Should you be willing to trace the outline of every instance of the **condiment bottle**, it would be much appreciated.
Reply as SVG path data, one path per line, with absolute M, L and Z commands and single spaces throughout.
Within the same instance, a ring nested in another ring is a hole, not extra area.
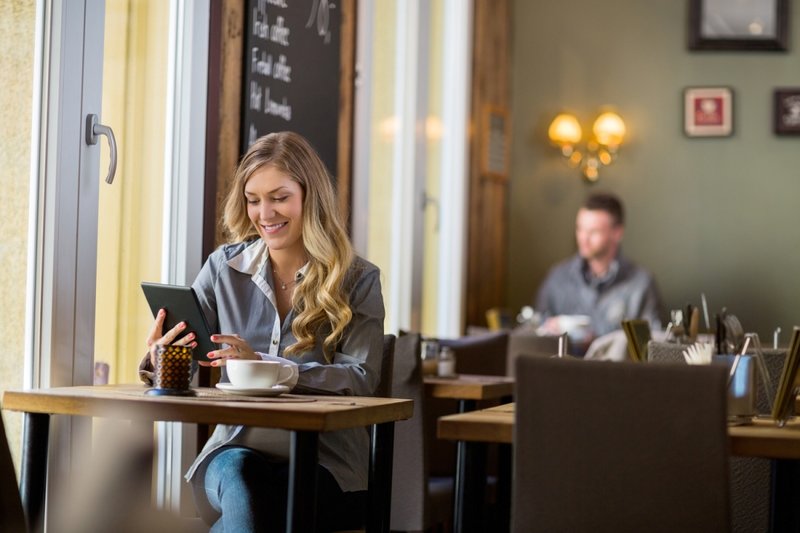
M 456 371 L 456 362 L 455 355 L 451 347 L 444 346 L 439 353 L 437 369 L 439 377 L 449 377 L 455 375 Z

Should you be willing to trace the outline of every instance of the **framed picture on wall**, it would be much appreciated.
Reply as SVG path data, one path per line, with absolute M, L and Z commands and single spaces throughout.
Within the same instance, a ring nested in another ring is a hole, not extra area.
M 777 135 L 800 135 L 800 88 L 783 88 L 774 90 L 774 130 Z
M 733 90 L 728 87 L 697 87 L 684 89 L 684 125 L 685 133 L 691 137 L 719 137 L 730 136 L 733 131 Z
M 788 0 L 733 1 L 729 0 L 690 0 L 689 11 L 689 50 L 759 50 L 786 51 L 788 47 Z

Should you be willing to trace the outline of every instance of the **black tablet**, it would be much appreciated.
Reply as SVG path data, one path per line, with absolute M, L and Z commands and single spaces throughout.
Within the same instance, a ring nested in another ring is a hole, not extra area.
M 203 361 L 208 361 L 206 354 L 211 351 L 219 349 L 218 345 L 212 342 L 210 338 L 212 334 L 196 294 L 191 287 L 146 282 L 142 282 L 141 286 L 152 312 L 155 317 L 160 309 L 166 309 L 166 315 L 163 332 L 168 331 L 182 321 L 187 323 L 186 333 L 194 332 L 196 336 L 197 347 L 193 350 L 193 359 Z

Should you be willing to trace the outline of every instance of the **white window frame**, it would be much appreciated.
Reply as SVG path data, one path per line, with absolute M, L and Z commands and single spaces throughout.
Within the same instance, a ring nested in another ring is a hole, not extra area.
M 437 335 L 441 337 L 458 337 L 464 330 L 464 311 L 465 307 L 467 255 L 467 210 L 469 190 L 469 123 L 472 81 L 471 72 L 473 49 L 473 3 L 460 0 L 444 0 L 443 84 L 442 113 L 443 135 L 440 174 L 441 178 L 440 203 L 441 208 L 439 266 L 437 277 Z
M 90 146 L 85 143 L 86 115 L 95 113 L 101 121 L 101 77 L 84 77 L 83 72 L 102 72 L 103 47 L 83 45 L 103 41 L 104 0 L 42 0 L 37 4 L 35 78 L 33 109 L 30 206 L 26 325 L 25 388 L 32 388 L 91 384 L 93 376 L 98 192 L 100 144 Z M 70 417 L 58 417 L 51 422 L 48 470 L 49 485 L 58 484 L 77 458 L 76 451 L 89 444 L 89 421 Z M 48 508 L 53 501 L 48 494 Z
M 91 113 L 101 117 L 105 0 L 41 0 L 37 3 L 36 44 L 32 139 L 24 388 L 33 388 L 93 384 L 98 211 L 99 161 L 101 147 L 105 151 L 105 141 L 90 146 L 85 143 L 85 116 Z M 167 130 L 165 150 L 165 225 L 162 273 L 163 282 L 189 284 L 201 269 L 209 15 L 210 0 L 171 0 Z M 194 455 L 196 427 L 176 424 L 159 428 L 157 500 L 161 506 L 176 509 L 190 500 L 182 475 Z M 52 425 L 50 440 L 50 470 L 52 478 L 71 469 L 75 450 L 88 444 L 89 420 L 57 416 Z
M 421 14 L 421 0 L 406 0 L 397 3 L 397 28 L 395 84 L 395 116 L 397 120 L 392 180 L 392 213 L 390 258 L 389 301 L 391 322 L 390 330 L 421 330 L 424 211 L 426 164 L 426 144 L 425 125 L 428 107 L 429 65 L 429 20 Z
M 429 20 L 420 8 L 428 4 L 417 0 L 398 0 L 397 5 L 397 30 L 395 86 L 397 131 L 393 177 L 390 270 L 387 282 L 391 312 L 387 331 L 394 332 L 403 329 L 419 330 L 421 324 L 424 207 L 426 195 L 424 182 L 426 153 L 425 130 L 429 80 L 428 66 Z M 463 333 L 466 277 L 466 215 L 468 196 L 469 146 L 468 131 L 471 89 L 472 31 L 473 5 L 462 0 L 444 0 L 444 56 L 442 136 L 440 211 L 439 264 L 435 286 L 437 293 L 437 336 L 454 337 Z M 369 152 L 372 73 L 372 32 L 375 0 L 359 1 L 357 45 L 352 224 L 354 246 L 359 253 L 366 254 L 369 203 Z
M 170 26 L 166 112 L 164 199 L 164 231 L 162 237 L 162 282 L 190 286 L 202 267 L 202 240 L 205 166 L 210 0 L 172 0 L 170 7 Z M 157 470 L 156 501 L 159 506 L 176 512 L 193 508 L 191 496 L 183 476 L 196 456 L 197 425 L 162 422 L 157 424 Z

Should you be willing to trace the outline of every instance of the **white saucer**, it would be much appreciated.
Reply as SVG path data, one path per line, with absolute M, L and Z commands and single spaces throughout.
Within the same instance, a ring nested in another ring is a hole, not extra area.
M 277 396 L 284 393 L 289 392 L 290 388 L 288 386 L 279 384 L 267 389 L 257 388 L 242 388 L 236 387 L 229 383 L 217 383 L 216 387 L 221 390 L 233 394 L 252 396 Z

